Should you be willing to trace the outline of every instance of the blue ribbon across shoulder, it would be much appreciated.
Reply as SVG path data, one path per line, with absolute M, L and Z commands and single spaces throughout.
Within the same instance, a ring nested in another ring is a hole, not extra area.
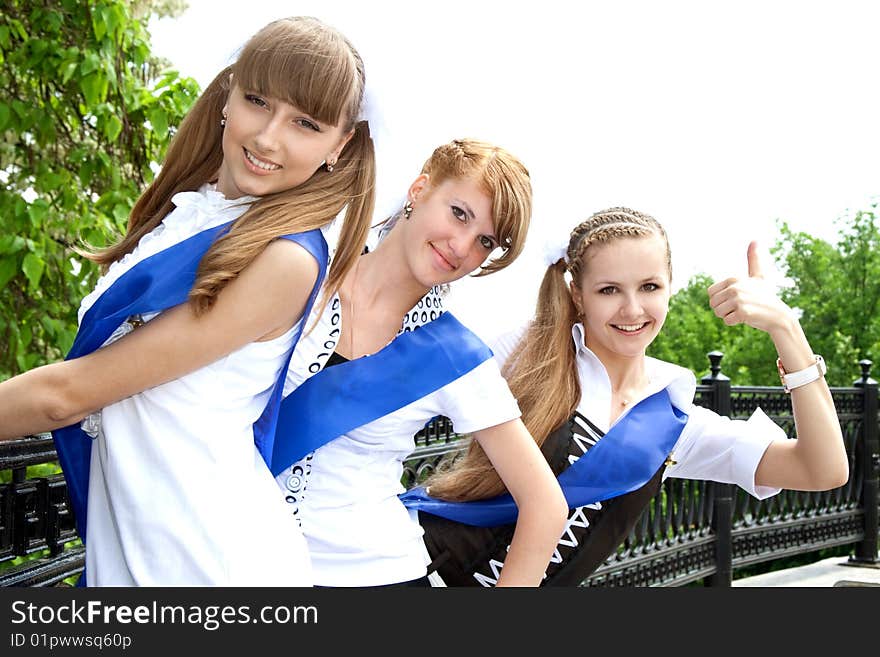
M 90 353 L 101 347 L 108 337 L 130 316 L 162 311 L 185 302 L 194 283 L 199 263 L 210 246 L 231 225 L 232 221 L 200 232 L 138 263 L 112 284 L 84 315 L 72 348 L 65 359 L 70 360 Z M 84 542 L 87 534 L 87 504 L 92 441 L 77 423 L 52 432 L 60 463 L 64 472 L 79 534 Z M 263 415 L 254 426 L 255 440 L 267 464 L 275 447 L 273 431 L 290 354 L 287 359 Z M 318 277 L 310 295 L 304 317 L 308 316 L 326 272 L 329 249 L 319 229 L 302 233 L 282 236 L 301 245 L 314 256 L 319 266 Z M 299 337 L 299 332 L 294 338 L 294 346 Z
M 272 456 L 271 470 L 276 477 L 287 467 L 331 440 L 405 406 L 450 383 L 492 357 L 492 351 L 448 311 L 439 317 L 415 330 L 401 334 L 379 352 L 325 369 L 309 378 L 288 396 L 282 405 L 276 435 L 284 437 Z
M 598 502 L 625 494 L 641 487 L 654 476 L 674 447 L 688 419 L 687 415 L 672 405 L 668 392 L 664 389 L 640 401 L 589 450 L 557 478 L 570 508 Z M 423 487 L 416 487 L 399 496 L 407 508 L 414 509 L 473 526 L 489 527 L 513 523 L 517 517 L 517 507 L 511 496 L 506 494 L 489 499 L 469 502 L 451 502 L 431 497 Z

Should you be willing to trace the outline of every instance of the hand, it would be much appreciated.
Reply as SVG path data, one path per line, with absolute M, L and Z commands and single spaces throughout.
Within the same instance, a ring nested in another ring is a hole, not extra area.
M 716 315 L 729 326 L 744 323 L 755 328 L 771 333 L 776 329 L 784 326 L 792 317 L 791 309 L 779 298 L 770 284 L 764 278 L 756 241 L 751 241 L 747 251 L 748 268 L 748 279 L 729 278 L 708 287 L 709 301 Z

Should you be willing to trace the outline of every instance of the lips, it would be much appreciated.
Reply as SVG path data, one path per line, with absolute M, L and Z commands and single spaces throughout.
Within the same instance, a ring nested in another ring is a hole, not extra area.
M 436 259 L 441 268 L 451 272 L 456 270 L 457 266 L 452 264 L 449 258 L 446 257 L 434 244 L 429 242 L 429 244 L 433 251 Z
M 245 160 L 251 170 L 259 174 L 267 174 L 282 168 L 281 165 L 258 157 L 244 147 L 243 149 Z
M 619 333 L 627 335 L 635 335 L 641 333 L 651 322 L 640 322 L 642 323 L 630 324 L 611 324 L 612 327 Z

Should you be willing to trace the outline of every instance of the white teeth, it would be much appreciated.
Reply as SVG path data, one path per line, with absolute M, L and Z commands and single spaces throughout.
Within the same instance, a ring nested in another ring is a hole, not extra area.
M 280 165 L 270 164 L 258 159 L 253 155 L 249 151 L 245 150 L 245 154 L 249 162 L 261 169 L 269 171 L 275 170 L 281 168 Z
M 639 330 L 644 327 L 648 323 L 641 323 L 643 324 L 627 325 L 612 325 L 618 329 L 627 332 L 634 332 Z

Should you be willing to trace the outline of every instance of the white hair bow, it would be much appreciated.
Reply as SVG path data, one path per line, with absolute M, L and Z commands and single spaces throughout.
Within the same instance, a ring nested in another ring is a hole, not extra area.
M 569 240 L 569 236 L 561 231 L 550 236 L 545 242 L 543 253 L 544 253 L 544 263 L 546 267 L 554 266 L 560 259 L 565 260 L 567 265 L 568 263 L 566 256 Z

